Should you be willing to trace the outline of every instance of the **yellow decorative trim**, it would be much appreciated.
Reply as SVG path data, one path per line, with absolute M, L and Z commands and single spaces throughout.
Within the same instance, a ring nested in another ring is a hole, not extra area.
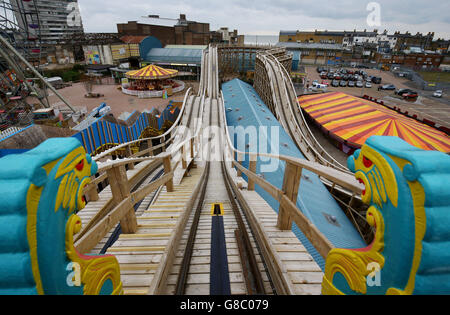
M 79 147 L 67 155 L 64 159 L 56 173 L 55 178 L 56 179 L 64 176 L 58 188 L 55 204 L 55 212 L 57 212 L 60 208 L 67 209 L 69 214 L 77 210 L 81 210 L 85 207 L 85 203 L 83 199 L 83 193 L 82 189 L 90 183 L 90 165 L 87 161 L 85 152 L 83 148 Z M 77 170 L 76 167 L 80 163 L 84 163 L 82 170 Z
M 422 243 L 426 233 L 426 227 L 425 198 L 425 193 L 424 189 L 418 181 L 411 182 L 407 181 L 410 189 L 413 202 L 415 222 L 415 238 L 413 262 L 408 282 L 403 292 L 394 288 L 388 290 L 388 294 L 396 290 L 402 294 L 412 294 L 415 287 L 415 277 L 420 265 L 422 253 Z M 411 163 L 409 161 L 396 157 L 390 156 L 400 169 L 403 172 L 405 166 Z
M 344 276 L 352 290 L 359 293 L 367 294 L 366 278 L 372 272 L 367 268 L 370 263 L 374 262 L 379 264 L 380 270 L 384 267 L 385 259 L 381 254 L 384 248 L 384 233 L 385 229 L 383 217 L 376 207 L 372 206 L 367 213 L 367 220 L 370 225 L 376 228 L 376 232 L 374 241 L 371 246 L 364 251 L 360 251 L 344 249 L 333 249 L 329 254 L 326 260 L 325 275 L 322 286 L 322 294 L 329 295 L 344 294 L 332 285 L 333 279 L 336 273 L 340 273 Z
M 39 264 L 37 256 L 37 237 L 36 233 L 37 219 L 37 211 L 40 199 L 43 189 L 43 187 L 38 187 L 33 184 L 31 184 L 29 189 L 27 193 L 27 235 L 30 251 L 30 258 L 32 267 L 32 271 L 36 285 L 37 292 L 40 296 L 44 294 L 40 273 Z
M 69 219 L 66 226 L 66 253 L 69 259 L 74 263 L 78 263 L 81 268 L 81 282 L 84 286 L 83 291 L 84 295 L 96 295 L 100 294 L 102 287 L 107 280 L 112 281 L 113 295 L 123 294 L 123 290 L 122 283 L 120 279 L 120 270 L 118 262 L 114 256 L 93 257 L 79 255 L 75 249 L 73 243 L 73 236 L 81 230 L 81 219 L 76 215 L 72 215 Z
M 368 146 L 364 146 L 361 151 L 359 158 L 355 162 L 355 169 L 358 170 L 355 174 L 356 179 L 359 179 L 363 181 L 366 188 L 366 194 L 362 196 L 363 202 L 367 204 L 370 204 L 372 197 L 375 204 L 376 204 L 381 208 L 383 202 L 387 202 L 387 197 L 396 208 L 398 205 L 398 186 L 394 172 L 388 162 L 384 159 L 382 155 Z M 363 157 L 367 158 L 373 163 L 371 167 L 366 167 L 363 161 Z

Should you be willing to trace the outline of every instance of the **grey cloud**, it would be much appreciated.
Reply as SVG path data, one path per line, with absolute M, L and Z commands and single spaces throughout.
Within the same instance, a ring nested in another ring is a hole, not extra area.
M 367 4 L 372 1 L 348 0 L 323 0 L 319 1 L 303 0 L 252 0 L 244 1 L 232 0 L 228 1 L 194 0 L 187 1 L 173 0 L 159 1 L 151 0 L 147 1 L 137 0 L 79 0 L 82 10 L 83 22 L 88 31 L 116 31 L 116 23 L 132 20 L 139 20 L 141 16 L 151 14 L 158 14 L 165 17 L 177 18 L 180 13 L 186 13 L 189 19 L 210 23 L 212 29 L 224 26 L 237 29 L 242 33 L 270 30 L 275 33 L 282 29 L 370 29 L 366 24 L 366 18 L 369 13 L 366 9 Z M 450 33 L 450 2 L 435 0 L 400 0 L 396 1 L 384 0 L 379 0 L 382 24 L 379 29 L 395 30 L 397 25 L 411 25 L 410 29 L 416 29 L 422 25 L 421 32 L 434 31 L 444 33 Z M 441 29 L 437 30 L 427 29 L 428 25 L 441 25 Z

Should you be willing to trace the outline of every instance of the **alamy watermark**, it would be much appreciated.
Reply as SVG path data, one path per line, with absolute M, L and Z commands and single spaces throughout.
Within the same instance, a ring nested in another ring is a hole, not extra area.
M 368 16 L 367 17 L 367 25 L 370 27 L 377 27 L 381 26 L 381 5 L 377 2 L 371 2 L 367 4 L 366 10 L 370 12 Z
M 81 267 L 79 263 L 76 263 L 72 262 L 67 265 L 66 270 L 70 272 L 69 273 L 66 279 L 66 282 L 69 287 L 80 287 L 81 285 Z
M 261 173 L 268 173 L 275 172 L 279 169 L 280 163 L 279 157 L 281 148 L 296 148 L 295 144 L 291 143 L 280 143 L 280 126 L 228 126 L 228 133 L 234 149 L 245 154 L 237 154 L 234 152 L 231 157 L 225 150 L 227 148 L 228 140 L 223 129 L 215 125 L 202 129 L 199 137 L 200 145 L 196 161 L 202 161 L 219 162 L 224 161 L 228 162 L 235 160 L 239 162 L 246 161 L 258 161 L 259 168 Z M 174 143 L 181 143 L 185 139 L 192 138 L 195 134 L 188 128 L 180 125 L 176 131 L 177 136 L 174 140 Z M 177 148 L 176 144 L 173 149 Z M 177 152 L 170 152 L 174 154 Z
M 379 264 L 375 262 L 372 262 L 367 265 L 367 269 L 370 273 L 369 274 L 366 278 L 366 282 L 368 287 L 380 287 L 381 285 L 381 268 Z
M 82 25 L 81 14 L 81 10 L 78 3 L 76 2 L 72 2 L 68 4 L 66 9 L 69 13 L 67 17 L 67 23 L 69 27 L 81 27 Z

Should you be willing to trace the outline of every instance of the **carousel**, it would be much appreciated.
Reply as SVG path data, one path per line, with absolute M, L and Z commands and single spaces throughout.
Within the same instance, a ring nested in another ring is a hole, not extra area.
M 150 65 L 138 70 L 126 72 L 126 79 L 122 84 L 122 92 L 129 95 L 137 96 L 140 98 L 148 98 L 167 97 L 184 90 L 185 86 L 184 82 L 172 79 L 178 75 L 178 70 L 166 69 L 154 65 Z

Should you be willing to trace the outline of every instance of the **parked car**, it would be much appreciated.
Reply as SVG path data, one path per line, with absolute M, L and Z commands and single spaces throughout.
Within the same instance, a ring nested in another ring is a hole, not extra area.
M 362 81 L 357 81 L 356 85 L 358 88 L 362 88 L 364 86 Z
M 403 97 L 404 98 L 416 98 L 418 97 L 418 93 L 410 89 L 401 89 L 395 92 L 398 95 Z
M 433 93 L 433 97 L 441 98 L 443 94 L 443 91 L 441 90 L 437 90 Z
M 343 79 L 342 78 L 342 75 L 338 73 L 334 74 L 334 79 L 339 80 Z
M 347 85 L 347 81 L 343 80 L 341 80 L 339 85 L 341 86 L 339 87 L 346 87 Z
M 408 99 L 413 99 L 418 98 L 419 94 L 418 96 L 418 93 L 413 91 L 408 91 L 410 92 L 405 93 L 401 96 L 403 96 L 403 98 Z
M 368 81 L 365 83 L 365 87 L 368 88 L 372 88 L 372 83 Z
M 396 91 L 395 90 L 395 94 L 402 96 L 404 95 L 402 94 L 408 94 L 406 93 L 414 92 L 413 90 L 409 89 L 400 89 Z
M 372 82 L 375 84 L 381 84 L 382 80 L 382 78 L 380 77 L 372 77 Z
M 385 85 L 379 86 L 378 90 L 394 90 L 396 89 L 395 85 L 391 84 L 387 84 L 389 85 Z
M 325 84 L 321 84 L 317 82 L 312 84 L 314 85 L 310 88 L 314 91 L 316 91 L 321 90 L 325 92 L 327 91 L 327 86 L 329 85 Z
M 348 87 L 355 87 L 355 81 L 349 81 L 348 83 Z
M 328 73 L 327 79 L 328 78 L 329 80 L 333 80 L 334 78 L 334 73 L 330 73 L 332 72 Z
M 331 84 L 333 87 L 339 87 L 339 81 L 337 80 L 333 80 Z

